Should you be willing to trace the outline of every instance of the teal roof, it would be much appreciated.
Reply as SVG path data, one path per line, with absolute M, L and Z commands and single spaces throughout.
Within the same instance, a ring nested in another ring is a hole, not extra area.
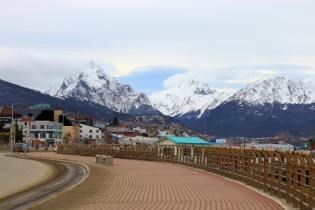
M 172 141 L 177 145 L 188 145 L 209 146 L 210 144 L 210 143 L 200 138 L 196 137 L 181 137 L 171 136 L 167 136 L 155 142 L 156 143 L 162 140 L 167 139 L 171 140 Z

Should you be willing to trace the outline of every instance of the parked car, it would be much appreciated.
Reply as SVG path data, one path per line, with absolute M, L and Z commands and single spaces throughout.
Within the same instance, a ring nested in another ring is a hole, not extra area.
M 23 143 L 16 143 L 13 148 L 13 152 L 15 153 L 16 152 L 20 153 L 18 152 L 24 152 L 24 151 L 28 153 L 29 153 L 29 146 L 27 144 Z

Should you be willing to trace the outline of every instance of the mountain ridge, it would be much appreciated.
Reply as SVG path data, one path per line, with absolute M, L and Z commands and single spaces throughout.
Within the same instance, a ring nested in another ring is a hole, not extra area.
M 217 91 L 210 88 L 209 85 L 194 80 L 190 80 L 185 82 L 182 82 L 177 86 L 161 91 L 155 92 L 148 96 L 154 106 L 155 106 L 165 115 L 172 116 L 181 119 L 200 118 L 207 109 L 213 109 L 230 96 L 228 93 L 220 93 Z
M 129 114 L 137 114 L 141 113 L 146 114 L 161 114 L 161 112 L 151 105 L 150 101 L 146 95 L 142 93 L 139 93 L 132 88 L 129 84 L 125 84 L 121 83 L 116 79 L 107 74 L 102 70 L 98 64 L 93 61 L 90 61 L 89 67 L 81 72 L 77 77 L 73 78 L 65 78 L 63 82 L 60 86 L 50 88 L 46 93 L 52 96 L 60 98 L 65 98 L 70 97 L 75 98 L 79 100 L 91 101 L 91 102 L 105 106 L 117 112 Z

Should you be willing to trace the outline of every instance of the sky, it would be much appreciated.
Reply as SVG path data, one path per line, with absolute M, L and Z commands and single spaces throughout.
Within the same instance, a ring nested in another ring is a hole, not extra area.
M 122 1 L 94 0 L 90 1 L 80 0 L 27 0 L 1 0 L 0 15 L 0 79 L 29 88 L 45 91 L 54 86 L 60 85 L 65 77 L 75 77 L 88 66 L 90 60 L 97 61 L 104 71 L 122 82 L 130 84 L 138 91 L 147 94 L 175 86 L 182 82 L 192 79 L 207 83 L 210 87 L 219 91 L 234 92 L 257 80 L 278 76 L 292 77 L 303 79 L 315 77 L 315 0 L 298 1 L 294 0 L 219 0 L 144 0 Z

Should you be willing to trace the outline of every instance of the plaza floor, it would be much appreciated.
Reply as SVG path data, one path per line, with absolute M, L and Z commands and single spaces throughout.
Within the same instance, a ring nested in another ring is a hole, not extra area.
M 94 157 L 67 155 L 63 155 L 50 152 L 38 152 L 26 154 L 35 158 L 41 157 L 51 159 L 56 159 L 83 163 L 87 165 L 90 170 L 89 175 L 82 183 L 54 197 L 31 208 L 32 209 L 93 209 L 133 209 L 137 210 L 144 209 L 218 209 L 249 210 L 253 209 L 258 210 L 266 210 L 285 209 L 280 204 L 266 196 L 241 184 L 219 176 L 200 170 L 176 164 L 115 158 L 113 165 L 109 165 L 97 164 Z

